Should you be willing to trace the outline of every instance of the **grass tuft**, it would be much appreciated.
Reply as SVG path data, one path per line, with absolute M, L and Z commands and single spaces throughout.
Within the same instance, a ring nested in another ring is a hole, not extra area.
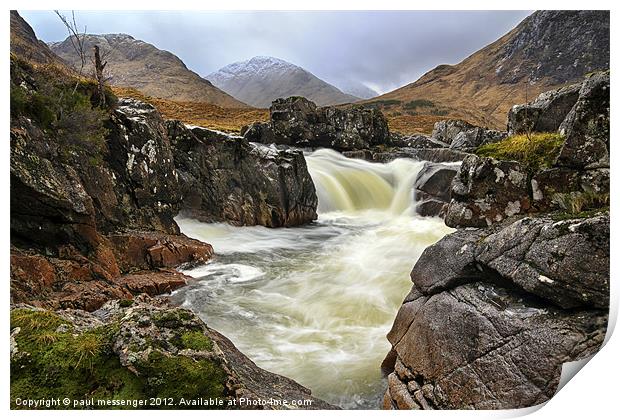
M 534 171 L 552 166 L 565 140 L 563 136 L 557 133 L 533 133 L 529 135 L 525 134 L 515 135 L 496 143 L 492 143 L 481 146 L 476 150 L 476 154 L 483 157 L 489 157 L 501 160 L 517 161 L 527 166 L 529 170 Z

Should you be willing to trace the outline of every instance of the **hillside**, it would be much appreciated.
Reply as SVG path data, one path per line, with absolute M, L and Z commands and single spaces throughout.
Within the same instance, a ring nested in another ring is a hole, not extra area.
M 14 9 L 10 13 L 10 52 L 28 61 L 40 64 L 52 64 L 65 65 L 49 48 L 45 43 L 37 38 L 33 29 Z
M 609 13 L 605 11 L 538 11 L 526 18 L 514 29 L 496 41 L 473 54 L 457 65 L 441 65 L 428 72 L 415 82 L 367 102 L 376 105 L 385 111 L 393 127 L 395 119 L 401 130 L 407 132 L 422 119 L 463 118 L 473 123 L 504 130 L 506 123 L 506 113 L 514 103 L 521 103 L 532 99 L 540 93 L 581 79 L 584 75 L 595 70 L 609 68 Z
M 159 98 L 180 101 L 203 102 L 224 107 L 242 108 L 248 106 L 217 88 L 194 72 L 188 69 L 178 57 L 167 51 L 161 50 L 150 44 L 125 34 L 106 34 L 104 35 L 85 35 L 85 50 L 90 52 L 95 44 L 99 46 L 108 63 L 106 69 L 110 78 L 109 83 L 114 86 L 132 87 L 147 95 Z M 51 50 L 66 61 L 76 67 L 80 64 L 79 58 L 71 45 L 71 41 L 68 37 L 64 42 L 50 43 Z
M 217 71 L 206 76 L 213 84 L 226 92 L 250 105 L 261 108 L 268 108 L 273 100 L 293 96 L 303 96 L 320 106 L 340 104 L 358 101 L 361 99 L 344 93 L 334 86 L 318 78 L 303 68 L 274 57 L 255 57 L 249 60 L 233 63 L 226 66 Z

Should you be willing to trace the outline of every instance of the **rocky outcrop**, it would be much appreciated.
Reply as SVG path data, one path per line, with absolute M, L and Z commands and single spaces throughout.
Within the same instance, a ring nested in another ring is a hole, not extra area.
M 564 144 L 549 157 L 550 164 L 537 167 L 527 166 L 523 163 L 503 161 L 471 155 L 465 158 L 453 184 L 451 201 L 446 213 L 446 223 L 453 227 L 483 227 L 517 214 L 558 210 L 578 213 L 590 207 L 605 207 L 609 201 L 609 72 L 592 74 L 580 85 L 543 94 L 532 103 L 513 107 L 510 130 L 517 132 L 531 126 L 537 129 L 551 129 L 555 127 L 565 138 Z M 532 120 L 522 120 L 526 109 L 537 117 Z M 575 91 L 579 96 L 574 99 Z M 569 109 L 569 103 L 575 104 Z
M 598 168 L 609 168 L 610 110 L 609 106 L 610 94 L 610 86 L 609 71 L 592 74 L 581 86 L 577 101 L 560 126 L 559 131 L 566 136 L 566 141 L 558 157 L 558 166 L 589 169 Z
M 302 153 L 298 151 L 282 151 L 260 145 L 249 144 L 246 139 L 198 127 L 188 127 L 177 121 L 169 121 L 166 126 L 173 145 L 174 160 L 180 177 L 184 199 L 181 214 L 206 222 L 223 221 L 239 225 L 262 225 L 271 227 L 294 226 L 310 222 L 316 219 L 317 196 Z
M 500 221 L 506 218 L 529 210 L 531 203 L 528 181 L 528 174 L 525 168 L 517 162 L 503 161 L 471 155 L 465 158 L 453 182 L 451 200 L 447 210 L 445 220 L 447 225 L 452 227 L 465 226 L 484 227 Z
M 382 365 L 389 374 L 383 408 L 444 409 L 506 409 L 532 406 L 548 400 L 555 393 L 563 363 L 584 358 L 596 352 L 605 337 L 609 291 L 609 215 L 603 213 L 593 218 L 556 221 L 545 217 L 527 218 L 484 229 L 460 230 L 426 249 L 410 274 L 414 285 L 404 302 L 388 336 L 393 348 Z
M 575 84 L 562 88 L 542 93 L 533 101 L 526 104 L 518 105 L 513 106 L 508 114 L 508 134 L 511 135 L 533 132 L 553 132 L 558 130 L 561 124 L 576 102 L 579 96 L 579 91 L 582 84 Z
M 504 132 L 474 126 L 465 121 L 459 120 L 445 120 L 435 123 L 431 138 L 436 142 L 447 144 L 449 148 L 465 152 L 473 152 L 479 147 L 485 144 L 497 142 L 505 138 L 508 135 Z
M 317 108 L 314 103 L 302 97 L 291 97 L 284 99 L 278 99 L 271 104 L 270 111 L 270 123 L 255 123 L 244 131 L 244 136 L 248 141 L 268 144 L 272 143 L 314 148 L 325 147 L 341 151 L 361 149 L 389 142 L 389 132 L 386 119 L 380 111 L 363 107 L 343 108 L 331 107 Z
M 433 163 L 427 162 L 419 173 L 414 182 L 414 190 L 416 205 L 416 212 L 422 216 L 443 216 L 450 200 L 451 188 L 453 179 L 457 172 L 459 166 L 455 165 Z
M 161 398 L 148 408 L 203 409 L 330 409 L 337 408 L 311 395 L 309 390 L 289 379 L 260 369 L 223 336 L 208 327 L 190 310 L 169 307 L 163 300 L 139 299 L 133 301 L 111 301 L 95 312 L 90 313 L 78 310 L 51 312 L 27 306 L 16 306 L 11 313 L 11 399 L 24 398 L 40 390 L 52 398 L 66 398 L 75 401 L 86 400 L 94 394 L 110 399 L 141 400 L 148 405 L 150 397 Z M 67 407 L 68 408 L 103 408 L 89 406 Z

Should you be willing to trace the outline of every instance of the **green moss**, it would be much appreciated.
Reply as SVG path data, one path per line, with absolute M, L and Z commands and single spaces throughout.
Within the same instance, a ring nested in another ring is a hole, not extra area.
M 551 218 L 555 221 L 559 221 L 575 219 L 579 219 L 590 218 L 602 214 L 609 212 L 609 207 L 603 207 L 599 209 L 594 209 L 581 211 L 577 213 L 566 212 L 562 212 L 552 213 Z
M 226 374 L 222 367 L 215 362 L 207 360 L 194 360 L 189 357 L 183 356 L 169 357 L 155 350 L 149 355 L 148 360 L 139 365 L 139 369 L 146 382 L 145 392 L 146 396 L 151 397 L 173 398 L 178 400 L 180 398 L 195 398 L 224 397 Z
M 190 331 L 182 334 L 180 340 L 184 348 L 200 351 L 204 350 L 211 351 L 213 347 L 211 340 L 203 333 L 199 331 Z
M 131 299 L 122 299 L 120 300 L 119 301 L 119 306 L 123 308 L 125 308 L 129 307 L 133 305 L 133 300 Z
M 529 135 L 525 134 L 511 136 L 499 142 L 487 144 L 478 148 L 475 153 L 480 156 L 485 157 L 489 157 L 501 160 L 508 160 L 517 161 L 525 165 L 530 171 L 534 171 L 552 166 L 565 140 L 564 137 L 557 133 L 533 133 Z
M 145 399 L 151 397 L 195 398 L 224 397 L 224 385 L 227 377 L 225 372 L 218 362 L 210 360 L 197 360 L 183 356 L 169 356 L 157 351 L 152 352 L 147 360 L 136 365 L 140 373 L 139 377 L 121 365 L 118 356 L 111 350 L 120 328 L 118 324 L 108 325 L 77 334 L 70 322 L 49 311 L 36 311 L 25 309 L 19 309 L 11 311 L 11 328 L 20 328 L 15 338 L 19 354 L 11 359 L 11 404 L 13 408 L 24 408 L 15 405 L 15 399 L 46 399 L 67 398 L 78 401 L 90 398 L 121 399 Z M 207 338 L 202 340 L 192 333 L 181 335 L 181 340 L 188 342 L 187 347 L 212 345 Z M 85 407 L 66 407 L 62 405 L 50 408 L 89 408 Z

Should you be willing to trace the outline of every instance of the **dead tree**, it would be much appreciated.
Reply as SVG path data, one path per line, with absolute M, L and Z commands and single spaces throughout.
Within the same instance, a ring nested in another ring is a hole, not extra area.
M 100 50 L 98 44 L 93 47 L 94 51 L 95 69 L 95 74 L 97 82 L 98 91 L 99 99 L 99 105 L 105 105 L 105 91 L 104 84 L 105 80 L 104 75 L 104 70 L 107 64 L 107 61 L 103 62 L 100 55 Z
M 83 75 L 84 68 L 86 64 L 86 54 L 84 49 L 86 32 L 86 26 L 81 34 L 76 21 L 75 14 L 72 10 L 70 19 L 63 15 L 56 9 L 55 13 L 65 26 L 69 34 L 69 39 L 74 50 L 80 60 L 80 64 L 78 72 L 80 77 Z M 74 94 L 79 84 L 79 79 L 74 88 Z

